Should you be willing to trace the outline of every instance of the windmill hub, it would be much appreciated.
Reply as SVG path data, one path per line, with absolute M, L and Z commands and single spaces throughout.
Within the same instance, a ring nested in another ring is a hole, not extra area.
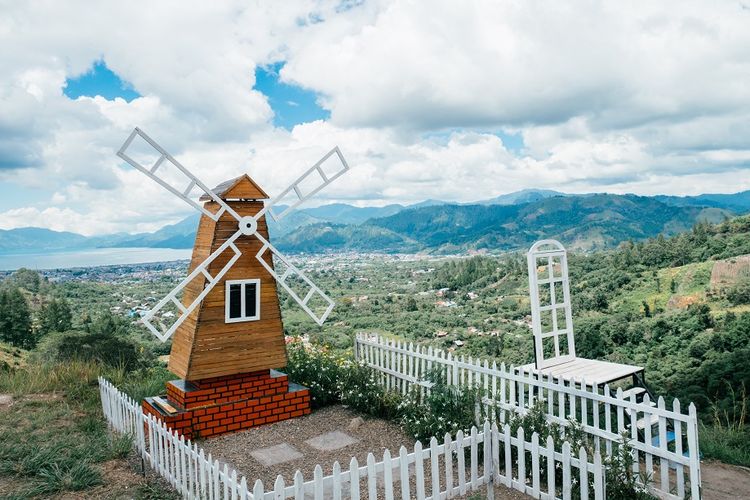
M 257 230 L 257 222 L 254 217 L 250 216 L 245 216 L 240 219 L 239 225 L 239 229 L 243 235 L 250 235 L 254 234 Z

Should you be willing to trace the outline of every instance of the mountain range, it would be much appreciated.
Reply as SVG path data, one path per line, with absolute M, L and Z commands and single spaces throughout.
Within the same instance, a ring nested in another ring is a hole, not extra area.
M 540 238 L 555 238 L 572 248 L 590 250 L 611 247 L 624 240 L 649 238 L 660 234 L 669 235 L 687 230 L 699 221 L 719 222 L 732 216 L 750 212 L 750 191 L 731 194 L 707 194 L 686 197 L 601 194 L 567 194 L 555 191 L 529 189 L 467 204 L 433 200 L 407 206 L 395 204 L 382 207 L 358 207 L 339 203 L 297 210 L 278 223 L 268 218 L 272 241 L 280 249 L 287 252 L 365 251 L 386 252 L 422 252 L 450 253 L 472 249 L 505 250 L 521 248 Z M 197 214 L 151 233 L 121 234 L 91 237 L 39 228 L 0 229 L 0 253 L 26 253 L 115 247 L 192 248 L 199 216 Z

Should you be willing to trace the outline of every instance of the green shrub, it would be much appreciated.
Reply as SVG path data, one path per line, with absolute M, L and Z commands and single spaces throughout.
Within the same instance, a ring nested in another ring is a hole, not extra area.
M 358 411 L 378 417 L 389 419 L 398 418 L 398 407 L 401 400 L 400 394 L 386 390 L 377 381 L 375 371 L 365 365 L 351 361 L 347 361 L 341 367 L 338 382 L 338 391 L 342 403 Z
M 577 458 L 580 447 L 585 448 L 589 461 L 593 460 L 595 447 L 590 435 L 584 431 L 580 422 L 571 419 L 564 425 L 547 421 L 546 401 L 542 399 L 537 401 L 525 414 L 513 416 L 509 422 L 512 435 L 516 435 L 519 428 L 524 428 L 524 437 L 528 442 L 534 432 L 538 433 L 540 446 L 545 446 L 549 435 L 553 438 L 555 450 L 561 452 L 564 441 L 570 443 L 571 454 Z M 608 499 L 627 500 L 631 499 L 642 500 L 654 499 L 642 484 L 647 484 L 652 478 L 634 474 L 632 468 L 633 462 L 632 449 L 626 435 L 623 435 L 620 443 L 615 445 L 611 456 L 603 455 L 603 463 L 606 471 L 605 480 Z M 542 476 L 542 483 L 546 481 L 547 462 L 545 457 L 540 457 L 540 469 Z M 579 496 L 580 488 L 577 477 L 573 477 L 573 497 Z M 556 468 L 556 484 L 562 484 L 562 469 Z M 593 488 L 593 478 L 589 477 L 589 488 Z M 531 479 L 531 470 L 527 470 L 527 477 Z M 516 451 L 514 450 L 512 459 L 516 460 Z
M 460 388 L 447 385 L 443 374 L 435 370 L 426 376 L 426 380 L 432 384 L 430 390 L 422 392 L 416 389 L 409 392 L 400 405 L 401 422 L 406 432 L 424 443 L 434 436 L 440 439 L 447 433 L 454 435 L 460 430 L 468 432 L 477 420 L 477 412 L 481 411 L 481 394 L 478 389 L 469 387 Z
M 95 362 L 107 367 L 120 367 L 126 371 L 132 371 L 147 365 L 152 356 L 145 348 L 126 336 L 101 332 L 68 331 L 61 333 L 53 333 L 45 337 L 37 348 L 36 355 L 40 357 L 41 361 L 51 363 L 66 363 L 74 360 Z
M 750 277 L 743 277 L 726 291 L 726 296 L 730 303 L 735 305 L 746 304 L 750 304 Z
M 605 454 L 603 462 L 605 470 L 605 479 L 607 498 L 618 500 L 649 500 L 657 498 L 648 492 L 644 485 L 649 483 L 652 478 L 633 473 L 634 460 L 631 447 L 626 434 L 623 433 L 620 444 L 614 446 L 612 455 L 608 456 Z
M 701 451 L 706 458 L 712 458 L 728 463 L 745 466 L 750 466 L 750 429 L 746 424 L 750 403 L 744 383 L 742 384 L 738 394 L 730 383 L 726 382 L 727 389 L 730 395 L 728 404 L 721 406 L 717 400 L 711 404 L 712 421 L 711 425 L 702 425 L 699 434 Z
M 750 429 L 745 428 L 733 429 L 719 426 L 709 425 L 702 425 L 699 432 L 700 444 L 700 450 L 704 457 L 721 461 L 726 463 L 750 467 Z
M 334 354 L 326 348 L 306 345 L 301 342 L 295 341 L 287 345 L 288 361 L 286 370 L 291 380 L 310 388 L 312 406 L 316 408 L 340 402 L 354 409 L 374 416 L 386 418 L 397 418 L 400 395 L 387 391 L 377 382 L 374 370 L 341 355 Z
M 314 409 L 335 403 L 340 401 L 340 396 L 338 390 L 338 383 L 340 372 L 340 366 L 343 362 L 343 358 L 332 353 L 324 348 L 314 348 L 307 346 L 301 342 L 293 342 L 287 345 L 288 362 L 286 370 L 290 379 L 309 388 L 311 395 L 311 404 Z

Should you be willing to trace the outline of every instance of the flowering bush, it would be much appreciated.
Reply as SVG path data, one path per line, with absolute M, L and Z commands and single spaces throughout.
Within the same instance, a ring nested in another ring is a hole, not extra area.
M 290 379 L 311 389 L 312 407 L 320 407 L 340 402 L 358 411 L 384 418 L 396 418 L 399 395 L 387 391 L 377 382 L 374 370 L 343 356 L 334 354 L 324 347 L 316 347 L 297 341 L 287 342 L 288 360 L 287 371 Z
M 434 385 L 422 394 L 416 390 L 411 391 L 403 400 L 399 406 L 402 424 L 407 432 L 419 440 L 425 442 L 434 436 L 440 439 L 447 433 L 453 435 L 460 430 L 468 433 L 477 420 L 482 407 L 480 403 L 481 395 L 478 389 L 470 387 L 456 387 L 447 385 L 442 374 L 436 371 L 427 375 L 426 380 Z
M 338 402 L 340 398 L 338 391 L 338 381 L 344 359 L 339 356 L 335 355 L 325 348 L 315 348 L 300 342 L 291 342 L 287 344 L 288 362 L 286 370 L 290 379 L 309 388 L 311 395 L 311 404 L 314 409 Z
M 343 367 L 339 381 L 339 391 L 341 398 L 341 402 L 356 410 L 376 416 L 388 419 L 394 419 L 398 417 L 398 408 L 401 398 L 400 394 L 386 390 L 377 382 L 375 371 L 363 364 L 351 361 L 346 363 Z

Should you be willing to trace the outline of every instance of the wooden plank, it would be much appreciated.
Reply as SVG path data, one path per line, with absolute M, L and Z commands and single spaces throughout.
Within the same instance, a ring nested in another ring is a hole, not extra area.
M 518 368 L 519 371 L 527 371 L 540 372 L 547 375 L 560 376 L 569 381 L 575 379 L 580 379 L 585 378 L 589 383 L 593 383 L 599 385 L 621 379 L 633 374 L 643 371 L 643 367 L 621 364 L 598 360 L 591 360 L 583 358 L 576 358 L 571 361 L 539 370 L 536 369 L 534 364 L 530 364 L 524 365 Z
M 153 398 L 153 402 L 171 416 L 177 413 L 177 410 L 173 406 L 163 399 L 157 396 Z

